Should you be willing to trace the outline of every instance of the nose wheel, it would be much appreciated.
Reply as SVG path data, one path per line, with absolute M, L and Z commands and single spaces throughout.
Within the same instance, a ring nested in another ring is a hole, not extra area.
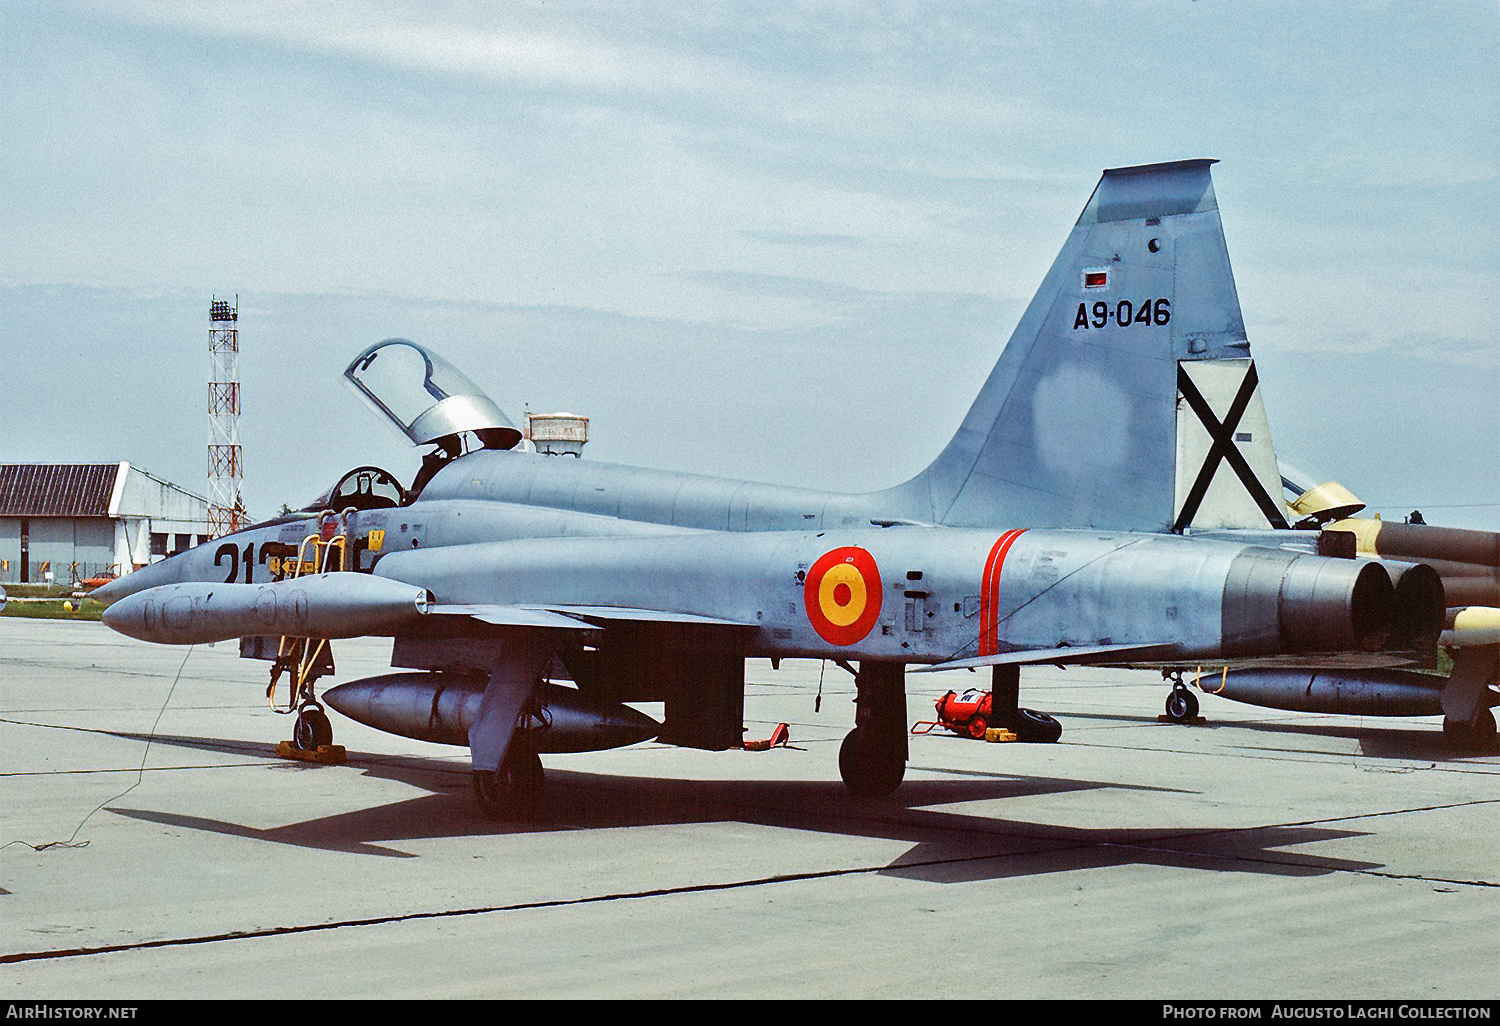
M 304 751 L 315 751 L 327 744 L 333 744 L 333 724 L 329 720 L 329 716 L 317 702 L 308 702 L 297 714 L 297 722 L 291 730 L 291 741 Z
M 1172 722 L 1187 723 L 1199 715 L 1199 703 L 1195 695 L 1183 685 L 1179 683 L 1174 685 L 1165 702 L 1165 714 Z
M 345 749 L 332 743 L 333 732 L 329 718 L 317 702 L 310 699 L 301 704 L 294 724 L 291 741 L 278 742 L 275 753 L 281 758 L 328 765 L 342 765 L 346 759 Z
M 1171 689 L 1165 703 L 1165 721 L 1177 723 L 1190 723 L 1196 720 L 1199 714 L 1199 701 L 1184 681 L 1181 669 L 1164 668 L 1162 672 L 1163 677 L 1171 681 Z
M 292 739 L 295 746 L 305 751 L 315 751 L 321 747 L 332 744 L 333 732 L 330 720 L 319 704 L 315 702 L 308 702 L 301 707 L 294 725 Z

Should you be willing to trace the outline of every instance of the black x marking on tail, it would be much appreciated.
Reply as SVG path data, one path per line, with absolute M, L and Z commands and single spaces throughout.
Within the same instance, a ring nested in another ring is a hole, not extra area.
M 1288 525 L 1279 506 L 1265 490 L 1234 441 L 1234 433 L 1258 385 L 1258 375 L 1252 361 L 1223 422 L 1219 420 L 1187 373 L 1182 363 L 1178 364 L 1178 390 L 1207 430 L 1213 441 L 1205 460 L 1173 526 L 1173 532 L 1180 533 L 1194 519 L 1221 462 L 1227 461 L 1273 528 L 1286 529 Z

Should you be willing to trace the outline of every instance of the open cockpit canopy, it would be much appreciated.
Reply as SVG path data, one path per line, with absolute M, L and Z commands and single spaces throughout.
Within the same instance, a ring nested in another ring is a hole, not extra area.
M 520 441 L 521 433 L 490 398 L 452 365 L 425 347 L 404 339 L 388 339 L 368 347 L 348 365 L 343 375 L 360 396 L 385 417 L 416 446 L 466 432 L 476 432 L 486 448 L 509 449 Z

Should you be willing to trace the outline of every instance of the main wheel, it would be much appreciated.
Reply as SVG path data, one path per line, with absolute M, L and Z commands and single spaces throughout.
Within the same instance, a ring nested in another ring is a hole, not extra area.
M 292 742 L 296 747 L 305 751 L 315 751 L 320 747 L 332 743 L 333 732 L 330 720 L 320 706 L 310 703 L 300 711 L 294 725 Z
M 1062 732 L 1062 724 L 1051 715 L 1024 708 L 1017 708 L 1016 733 L 1018 741 L 1029 743 L 1053 743 L 1059 740 Z
M 856 728 L 847 735 L 840 747 L 839 762 L 841 776 L 848 790 L 857 797 L 882 797 L 893 793 L 902 782 L 905 767 L 903 753 L 895 746 L 872 743 L 861 728 Z
M 545 778 L 540 758 L 535 752 L 513 740 L 500 768 L 495 771 L 476 771 L 473 776 L 475 796 L 482 811 L 490 818 L 504 822 L 529 822 L 535 818 L 540 804 Z
M 1456 751 L 1469 754 L 1494 754 L 1500 750 L 1500 742 L 1497 738 L 1496 721 L 1491 709 L 1485 708 L 1479 710 L 1472 721 L 1467 722 L 1444 719 L 1443 732 L 1448 745 Z
M 1170 692 L 1165 704 L 1165 710 L 1167 717 L 1175 722 L 1187 722 L 1197 716 L 1199 711 L 1199 704 L 1195 695 L 1184 687 L 1174 687 Z

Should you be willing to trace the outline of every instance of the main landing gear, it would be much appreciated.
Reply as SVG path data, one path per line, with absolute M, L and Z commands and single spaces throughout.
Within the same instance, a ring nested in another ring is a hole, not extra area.
M 523 734 L 518 732 L 513 737 L 500 768 L 494 771 L 474 771 L 473 776 L 474 793 L 481 810 L 491 819 L 504 822 L 528 822 L 535 819 L 541 800 L 545 779 L 543 767 L 539 756 L 526 742 Z
M 901 784 L 908 755 L 904 663 L 862 663 L 856 676 L 856 726 L 842 742 L 839 755 L 840 773 L 850 793 L 858 797 L 878 797 L 892 794 Z M 971 736 L 983 738 L 986 725 L 1006 728 L 1014 733 L 1018 741 L 1034 743 L 1054 743 L 1061 737 L 1062 724 L 1050 715 L 1018 706 L 1019 666 L 997 666 L 993 668 L 988 720 L 970 721 Z
M 841 744 L 839 759 L 840 773 L 849 792 L 858 797 L 880 797 L 893 793 L 902 782 L 908 755 L 904 674 L 905 666 L 901 663 L 862 663 L 856 677 L 856 725 Z
M 1471 721 L 1444 719 L 1443 728 L 1444 740 L 1451 750 L 1464 754 L 1500 754 L 1500 740 L 1497 736 L 1496 718 L 1490 708 L 1482 708 L 1476 711 Z
M 1500 684 L 1500 645 L 1490 644 L 1450 649 L 1453 667 L 1442 693 L 1441 702 L 1444 714 L 1443 730 L 1445 741 L 1450 749 L 1459 754 L 1496 754 L 1500 749 L 1497 739 L 1496 720 L 1491 708 L 1498 701 L 1491 685 Z

